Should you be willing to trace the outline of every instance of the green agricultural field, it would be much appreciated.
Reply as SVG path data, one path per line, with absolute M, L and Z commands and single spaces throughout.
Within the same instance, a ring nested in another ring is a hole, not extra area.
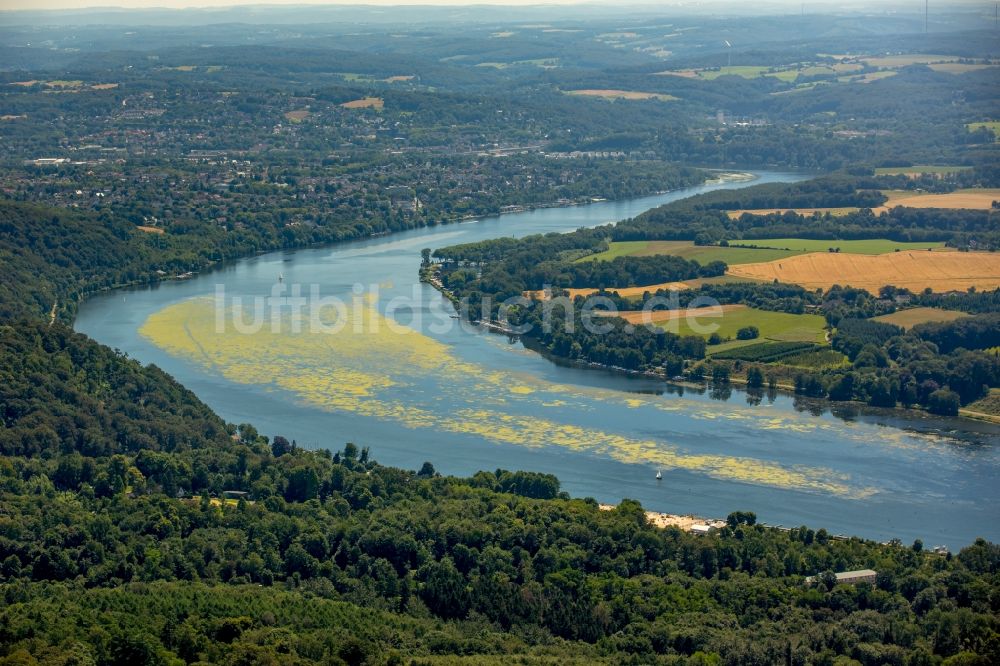
M 970 130 L 968 131 L 975 131 L 982 128 L 985 128 L 991 131 L 994 135 L 995 141 L 1000 141 L 1000 121 L 990 121 L 988 122 L 980 122 L 970 123 L 965 126 Z
M 804 73 L 806 70 L 789 69 L 780 71 L 766 73 L 765 76 L 771 76 L 787 83 L 794 83 L 801 73 Z M 815 68 L 806 68 L 810 70 Z
M 878 255 L 899 250 L 921 250 L 945 247 L 942 242 L 915 243 L 899 242 L 883 239 L 841 241 L 782 238 L 778 239 L 753 239 L 741 241 L 730 241 L 735 245 L 754 245 L 759 247 L 744 247 L 698 246 L 688 241 L 635 241 L 613 242 L 606 251 L 578 259 L 578 261 L 607 261 L 624 256 L 647 256 L 667 254 L 678 256 L 705 264 L 718 260 L 733 265 L 771 261 L 805 253 L 827 251 L 832 247 L 846 253 Z
M 730 241 L 734 244 L 755 245 L 763 247 L 784 249 L 796 254 L 827 251 L 831 248 L 839 248 L 841 253 L 875 255 L 883 254 L 896 251 L 917 250 L 925 250 L 929 248 L 942 248 L 946 245 L 942 242 L 900 242 L 884 239 L 848 240 L 819 240 L 787 238 L 777 239 L 754 239 L 739 241 Z
M 960 410 L 960 413 L 972 416 L 987 415 L 995 418 L 1000 417 L 1000 389 L 994 388 L 985 396 L 979 400 L 969 404 L 964 408 Z
M 721 76 L 732 75 L 739 76 L 749 79 L 756 78 L 766 75 L 771 68 L 767 66 L 728 66 L 713 70 L 704 70 L 698 71 L 698 76 L 706 80 L 713 80 Z
M 891 167 L 875 168 L 876 175 L 909 175 L 932 174 L 951 174 L 971 170 L 972 166 L 949 166 L 927 165 L 920 165 L 909 167 Z M 985 125 L 988 123 L 977 123 L 977 125 Z M 1000 122 L 996 124 L 1000 127 Z
M 667 242 L 649 241 L 626 241 L 622 242 L 613 242 L 609 244 L 609 249 L 603 252 L 583 257 L 576 261 L 609 261 L 622 256 L 645 256 L 648 254 L 647 250 L 652 243 L 665 243 Z M 670 254 L 670 252 L 660 252 L 663 254 Z
M 796 251 L 780 249 L 763 249 L 711 246 L 696 246 L 692 246 L 675 253 L 685 258 L 696 261 L 703 265 L 716 261 L 722 261 L 729 265 L 765 262 L 784 258 L 801 253 Z
M 825 318 L 819 315 L 807 314 L 801 315 L 761 310 L 753 308 L 736 308 L 726 312 L 720 317 L 701 316 L 696 318 L 679 318 L 657 324 L 662 328 L 683 335 L 700 335 L 707 338 L 711 333 L 693 330 L 695 325 L 699 327 L 718 325 L 716 331 L 723 339 L 731 337 L 731 340 L 708 348 L 709 354 L 752 344 L 758 344 L 765 341 L 797 341 L 819 343 L 826 343 Z M 760 332 L 759 338 L 750 340 L 736 340 L 737 330 L 749 326 L 756 326 Z
M 784 250 L 723 247 L 717 246 L 698 246 L 688 241 L 627 241 L 611 243 L 609 249 L 601 253 L 582 258 L 580 261 L 607 261 L 622 256 L 648 256 L 668 254 L 678 256 L 705 264 L 718 260 L 731 265 L 769 261 L 786 257 L 798 253 Z
M 877 317 L 874 320 L 899 326 L 905 329 L 909 329 L 918 324 L 932 322 L 946 322 L 970 316 L 965 312 L 928 307 L 918 307 L 898 311 L 894 313 Z
M 942 55 L 936 54 L 901 54 L 899 55 L 877 56 L 865 57 L 860 59 L 869 65 L 874 67 L 885 68 L 899 68 L 917 64 L 923 64 L 953 62 L 959 59 L 957 56 Z

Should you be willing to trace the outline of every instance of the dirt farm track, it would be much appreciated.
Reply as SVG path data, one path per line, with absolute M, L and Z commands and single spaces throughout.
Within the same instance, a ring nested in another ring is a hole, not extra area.
M 971 287 L 981 290 L 992 290 L 1000 287 L 1000 254 L 981 252 L 947 252 L 903 251 L 874 256 L 842 253 L 813 253 L 767 262 L 731 266 L 727 273 L 731 276 L 796 284 L 812 289 L 820 287 L 826 289 L 836 284 L 862 288 L 876 295 L 884 285 L 892 285 L 916 292 L 929 288 L 936 292 L 964 291 Z

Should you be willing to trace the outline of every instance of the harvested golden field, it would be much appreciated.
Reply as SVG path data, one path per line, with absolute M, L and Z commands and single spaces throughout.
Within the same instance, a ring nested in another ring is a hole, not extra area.
M 96 84 L 91 86 L 91 90 L 109 90 L 118 88 L 119 84 L 117 83 L 105 83 L 101 84 Z
M 165 233 L 164 229 L 157 227 L 138 225 L 136 229 L 145 233 L 159 234 L 161 235 Z
M 668 70 L 655 73 L 656 76 L 671 76 L 683 78 L 688 78 L 692 79 L 699 78 L 698 72 L 694 70 Z
M 913 208 L 973 209 L 978 210 L 991 210 L 993 201 L 1000 200 L 1000 189 L 995 188 L 985 189 L 958 190 L 947 194 L 914 194 L 907 192 L 886 192 L 889 198 L 885 205 L 872 209 L 875 214 L 886 211 L 893 207 L 902 206 Z
M 372 97 L 367 97 L 347 102 L 340 105 L 342 108 L 353 109 L 372 108 L 380 110 L 384 107 L 384 101 L 382 98 Z
M 915 64 L 925 64 L 954 62 L 960 59 L 956 56 L 939 55 L 929 54 L 901 54 L 896 55 L 869 57 L 861 58 L 862 61 L 873 67 L 888 68 L 892 68 L 903 67 Z
M 904 175 L 912 177 L 917 177 L 927 174 L 939 175 L 952 174 L 960 172 L 973 170 L 971 166 L 922 165 L 916 165 L 907 167 L 881 167 L 875 169 L 875 175 Z M 902 195 L 901 191 L 893 191 L 897 194 Z M 966 126 L 971 127 L 971 124 Z
M 998 66 L 994 64 L 969 64 L 953 62 L 949 63 L 940 63 L 930 64 L 929 67 L 935 71 L 956 74 L 962 74 L 973 71 L 977 71 Z
M 933 322 L 948 322 L 971 315 L 965 312 L 929 307 L 917 307 L 898 311 L 891 314 L 874 317 L 875 320 L 909 329 L 918 324 Z
M 621 297 L 626 298 L 640 296 L 646 291 L 653 293 L 662 289 L 668 290 L 673 289 L 677 290 L 684 289 L 688 289 L 689 285 L 684 282 L 670 282 L 646 286 L 619 288 L 609 288 L 604 291 L 611 292 L 617 292 Z M 578 296 L 586 297 L 599 292 L 597 288 L 575 288 L 566 290 L 571 298 Z M 526 291 L 523 295 L 529 298 L 533 298 L 545 300 L 547 296 L 541 291 Z
M 310 114 L 309 110 L 305 109 L 300 109 L 287 112 L 283 115 L 286 119 L 292 122 L 300 122 L 308 117 Z
M 863 69 L 863 65 L 856 63 L 847 63 L 841 62 L 833 65 L 832 69 L 836 72 L 842 74 L 856 72 Z
M 383 80 L 388 83 L 403 82 L 414 80 L 415 76 L 413 75 L 396 75 L 388 77 Z
M 836 284 L 861 288 L 875 294 L 885 285 L 892 285 L 916 292 L 929 288 L 936 292 L 964 291 L 971 287 L 981 290 L 992 290 L 1000 287 L 1000 253 L 901 251 L 876 256 L 840 253 L 812 253 L 769 262 L 734 266 L 729 269 L 728 275 L 795 284 L 808 288 L 828 288 Z
M 826 208 L 803 208 L 781 209 L 745 209 L 728 211 L 727 214 L 731 219 L 737 219 L 744 214 L 759 215 L 764 215 L 779 214 L 791 211 L 804 216 L 810 216 L 816 213 L 824 214 L 829 213 L 834 216 L 842 216 L 860 210 L 856 207 Z
M 607 89 L 583 89 L 579 90 L 567 91 L 567 94 L 573 95 L 599 97 L 609 99 L 642 100 L 654 99 L 665 101 L 676 100 L 677 98 L 672 95 L 637 91 L 631 91 Z
M 672 290 L 695 289 L 707 284 L 724 284 L 744 282 L 757 282 L 757 279 L 724 275 L 714 277 L 689 279 L 684 281 L 663 283 L 646 286 L 606 289 L 605 291 L 618 293 L 622 298 L 632 298 L 641 297 L 646 290 L 652 294 L 659 290 Z M 579 295 L 585 297 L 598 293 L 598 289 L 588 288 L 581 288 L 577 289 L 567 289 L 571 299 Z M 545 293 L 538 291 L 527 291 L 522 294 L 529 298 L 546 299 Z
M 894 76 L 898 73 L 894 71 L 882 71 L 872 72 L 856 77 L 850 77 L 850 81 L 866 84 L 872 83 L 876 81 Z

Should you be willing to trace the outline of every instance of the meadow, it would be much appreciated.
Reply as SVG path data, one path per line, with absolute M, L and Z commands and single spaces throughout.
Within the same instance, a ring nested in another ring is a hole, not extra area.
M 300 122 L 308 117 L 310 114 L 309 110 L 305 109 L 300 109 L 287 112 L 284 114 L 285 118 L 292 122 Z
M 897 311 L 891 314 L 879 316 L 875 320 L 909 329 L 916 325 L 931 322 L 946 322 L 969 316 L 966 312 L 929 307 L 917 307 Z
M 1000 121 L 988 121 L 984 122 L 976 122 L 967 124 L 966 126 L 970 131 L 974 131 L 983 128 L 990 130 L 994 135 L 996 141 L 1000 141 Z
M 954 56 L 927 54 L 902 54 L 897 55 L 866 57 L 861 59 L 866 64 L 873 67 L 884 68 L 898 68 L 918 64 L 947 63 L 958 61 L 958 57 Z
M 716 308 L 714 314 L 709 312 L 695 317 L 674 317 L 656 324 L 660 327 L 683 336 L 688 335 L 698 335 L 706 338 L 713 332 L 724 338 L 733 338 L 721 344 L 710 346 L 707 353 L 711 354 L 766 341 L 810 342 L 820 344 L 826 342 L 825 319 L 821 315 L 805 314 L 794 314 L 762 310 L 743 306 L 722 306 L 721 311 Z M 760 333 L 758 338 L 749 340 L 736 340 L 737 331 L 748 326 L 756 326 Z M 715 331 L 703 332 L 703 326 L 716 326 Z
M 841 253 L 872 255 L 878 255 L 898 251 L 916 251 L 933 249 L 944 249 L 944 242 L 901 242 L 884 239 L 842 240 L 821 240 L 790 238 L 780 238 L 778 239 L 750 239 L 738 242 L 739 244 L 778 248 L 801 253 L 826 252 L 831 248 L 839 249 Z
M 749 239 L 741 241 L 731 241 L 728 247 L 712 245 L 700 246 L 688 241 L 633 241 L 611 242 L 607 251 L 581 258 L 577 261 L 606 261 L 625 256 L 675 255 L 704 264 L 721 260 L 729 265 L 764 262 L 812 252 L 825 252 L 832 248 L 838 248 L 843 253 L 874 255 L 897 251 L 937 249 L 945 247 L 943 242 L 918 243 L 893 241 L 885 239 L 853 240 L 819 240 L 788 238 L 773 239 Z
M 908 167 L 881 167 L 875 169 L 875 175 L 912 175 L 935 174 L 952 174 L 971 170 L 972 166 L 953 166 L 931 165 L 916 165 Z M 989 123 L 975 123 L 975 125 L 986 125 Z M 996 124 L 1000 127 L 1000 122 Z
M 677 100 L 678 98 L 668 94 L 652 93 L 648 92 L 607 89 L 582 89 L 578 90 L 565 91 L 570 95 L 596 97 L 613 100 L 621 99 L 628 100 L 648 100 L 653 99 L 663 101 L 668 101 Z
M 974 417 L 983 417 L 981 415 L 1000 416 L 1000 389 L 994 388 L 985 396 L 979 400 L 968 405 L 959 412 Z
M 611 243 L 609 249 L 604 252 L 583 258 L 578 261 L 607 261 L 623 256 L 675 255 L 704 264 L 718 260 L 731 264 L 748 263 L 771 260 L 790 256 L 793 252 L 783 250 L 742 248 L 711 246 L 698 246 L 688 241 L 627 241 Z
M 869 83 L 896 75 L 899 69 L 916 64 L 926 65 L 935 71 L 957 75 L 998 66 L 992 63 L 970 64 L 956 62 L 958 58 L 953 56 L 926 54 L 905 54 L 903 55 L 850 57 L 845 56 L 837 63 L 816 62 L 810 63 L 795 62 L 777 66 L 759 65 L 733 65 L 701 69 L 669 70 L 657 72 L 657 76 L 670 76 L 711 81 L 723 76 L 737 76 L 747 79 L 772 77 L 787 83 L 796 83 L 800 78 L 829 77 L 829 81 L 844 83 Z M 815 88 L 818 82 L 810 80 L 797 88 L 772 94 L 780 94 Z M 861 72 L 866 68 L 874 68 L 878 71 Z
M 970 72 L 994 68 L 998 66 L 994 64 L 972 64 L 952 62 L 948 63 L 934 63 L 929 65 L 930 69 L 935 71 L 953 74 L 964 74 Z

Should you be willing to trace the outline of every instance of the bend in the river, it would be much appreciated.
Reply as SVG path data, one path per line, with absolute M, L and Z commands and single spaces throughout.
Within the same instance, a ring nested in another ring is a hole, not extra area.
M 305 446 L 340 448 L 346 440 L 371 447 L 379 462 L 415 469 L 428 459 L 442 472 L 467 475 L 481 469 L 523 469 L 555 473 L 570 493 L 615 503 L 625 496 L 640 500 L 648 509 L 716 517 L 737 509 L 754 510 L 765 523 L 810 526 L 885 540 L 893 537 L 958 547 L 980 535 L 997 540 L 1000 515 L 996 479 L 1000 470 L 1000 427 L 896 412 L 861 413 L 842 418 L 818 409 L 815 415 L 790 396 L 771 396 L 755 406 L 742 391 L 727 396 L 669 392 L 662 382 L 559 366 L 500 336 L 470 332 L 451 317 L 450 305 L 429 286 L 416 281 L 421 249 L 512 235 L 571 230 L 632 217 L 654 206 L 711 189 L 742 187 L 744 182 L 728 182 L 650 197 L 570 208 L 538 210 L 316 249 L 281 252 L 245 259 L 194 279 L 98 296 L 81 306 L 75 327 L 101 342 L 165 369 L 231 422 L 252 422 L 263 432 L 294 438 Z M 285 304 L 271 308 L 266 299 L 277 285 L 344 301 L 338 316 L 319 324 L 345 323 L 336 334 L 319 333 L 306 316 Z M 266 323 L 257 329 L 232 317 L 234 298 L 251 305 L 258 297 Z M 755 183 L 786 181 L 800 177 L 792 174 L 760 173 Z

